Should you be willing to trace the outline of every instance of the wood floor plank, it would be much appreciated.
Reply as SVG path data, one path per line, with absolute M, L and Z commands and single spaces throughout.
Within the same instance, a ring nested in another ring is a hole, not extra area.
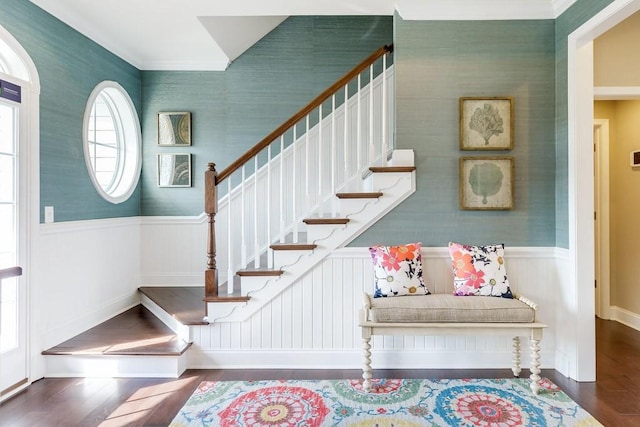
M 89 330 L 43 352 L 44 355 L 100 354 L 109 355 L 178 355 L 183 353 L 189 348 L 190 344 L 177 337 L 172 330 L 163 323 L 142 305 L 138 305 Z
M 88 379 L 66 378 L 44 379 L 35 382 L 25 391 L 0 405 L 0 427 L 47 426 L 164 426 L 168 425 L 202 380 L 317 379 L 360 378 L 361 370 L 319 370 L 188 370 L 178 379 L 121 378 L 107 379 Z M 554 370 L 543 370 L 541 374 L 555 383 L 574 400 L 606 426 L 627 427 L 640 425 L 640 374 L 637 369 L 640 364 L 640 332 L 611 321 L 596 320 L 597 363 L 598 381 L 578 383 L 565 377 Z M 510 378 L 511 370 L 411 370 L 374 370 L 374 377 L 420 378 Z

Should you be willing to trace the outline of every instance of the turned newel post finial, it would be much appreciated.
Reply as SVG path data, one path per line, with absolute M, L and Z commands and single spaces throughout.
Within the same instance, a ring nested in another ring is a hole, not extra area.
M 215 216 L 217 212 L 217 189 L 216 185 L 217 177 L 217 173 L 215 169 L 215 163 L 209 162 L 205 174 L 205 203 L 204 210 L 207 217 L 208 228 L 207 251 L 207 268 L 205 271 L 205 297 L 214 297 L 218 296 L 218 277 L 215 258 L 216 254 L 215 235 Z

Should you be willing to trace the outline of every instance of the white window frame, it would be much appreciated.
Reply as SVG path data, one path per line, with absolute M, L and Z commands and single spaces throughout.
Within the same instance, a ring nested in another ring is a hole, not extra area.
M 103 81 L 96 86 L 89 97 L 85 110 L 83 124 L 83 146 L 85 161 L 90 178 L 96 190 L 102 198 L 112 203 L 117 204 L 128 200 L 136 188 L 140 178 L 142 158 L 141 147 L 141 130 L 138 116 L 134 104 L 125 89 L 115 81 Z M 119 140 L 115 176 L 114 182 L 105 189 L 99 182 L 96 176 L 90 151 L 88 134 L 89 130 L 89 125 L 94 104 L 99 96 L 104 96 L 109 100 L 108 105 L 112 112 L 116 130 L 116 135 Z

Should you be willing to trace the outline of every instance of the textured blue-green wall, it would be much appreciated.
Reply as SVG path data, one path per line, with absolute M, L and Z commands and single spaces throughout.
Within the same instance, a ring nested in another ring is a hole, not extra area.
M 554 20 L 516 21 L 405 21 L 396 16 L 395 28 L 397 107 L 397 147 L 415 149 L 417 172 L 417 192 L 355 241 L 351 245 L 364 246 L 379 242 L 396 243 L 419 240 L 426 246 L 446 246 L 449 240 L 472 243 L 502 242 L 511 246 L 555 246 L 555 196 L 554 192 L 555 170 L 554 113 L 555 92 L 554 79 Z M 515 208 L 510 211 L 461 211 L 458 206 L 458 164 L 460 156 L 486 156 L 507 155 L 515 158 Z M 515 137 L 513 151 L 459 151 L 459 98 L 466 96 L 513 96 L 515 109 Z
M 379 47 L 393 42 L 393 17 L 322 17 L 290 17 L 236 60 L 223 72 L 181 72 L 147 71 L 142 72 L 143 100 L 142 122 L 144 154 L 144 163 L 142 179 L 142 215 L 199 215 L 203 210 L 203 176 L 208 162 L 215 162 L 219 172 L 281 124 L 349 70 Z M 156 114 L 160 111 L 191 111 L 193 125 L 192 146 L 179 148 L 157 146 Z M 156 154 L 186 152 L 192 154 L 192 188 L 158 188 L 157 182 Z
M 556 76 L 556 159 L 557 164 L 555 185 L 556 193 L 556 246 L 565 248 L 569 248 L 568 221 L 568 93 L 568 49 L 567 40 L 569 35 L 589 19 L 613 1 L 611 0 L 578 0 L 566 11 L 556 19 Z
M 0 15 L 0 24 L 16 38 L 30 55 L 39 73 L 41 89 L 40 106 L 40 171 L 41 221 L 43 217 L 43 205 L 55 206 L 55 220 L 62 221 L 133 216 L 140 214 L 140 192 L 139 187 L 128 201 L 114 206 L 100 197 L 91 183 L 84 160 L 82 136 L 82 124 L 85 106 L 91 92 L 98 83 L 104 80 L 114 80 L 126 88 L 139 113 L 141 106 L 141 78 L 140 71 L 26 0 L 2 0 L 2 11 Z

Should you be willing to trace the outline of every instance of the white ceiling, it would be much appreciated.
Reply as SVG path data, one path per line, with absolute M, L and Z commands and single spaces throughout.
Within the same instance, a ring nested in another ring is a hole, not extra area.
M 141 70 L 224 70 L 232 61 L 291 15 L 393 15 L 396 10 L 403 19 L 434 20 L 503 19 L 553 19 L 576 0 L 235 0 L 231 1 L 215 0 L 30 0 L 35 4 Z

